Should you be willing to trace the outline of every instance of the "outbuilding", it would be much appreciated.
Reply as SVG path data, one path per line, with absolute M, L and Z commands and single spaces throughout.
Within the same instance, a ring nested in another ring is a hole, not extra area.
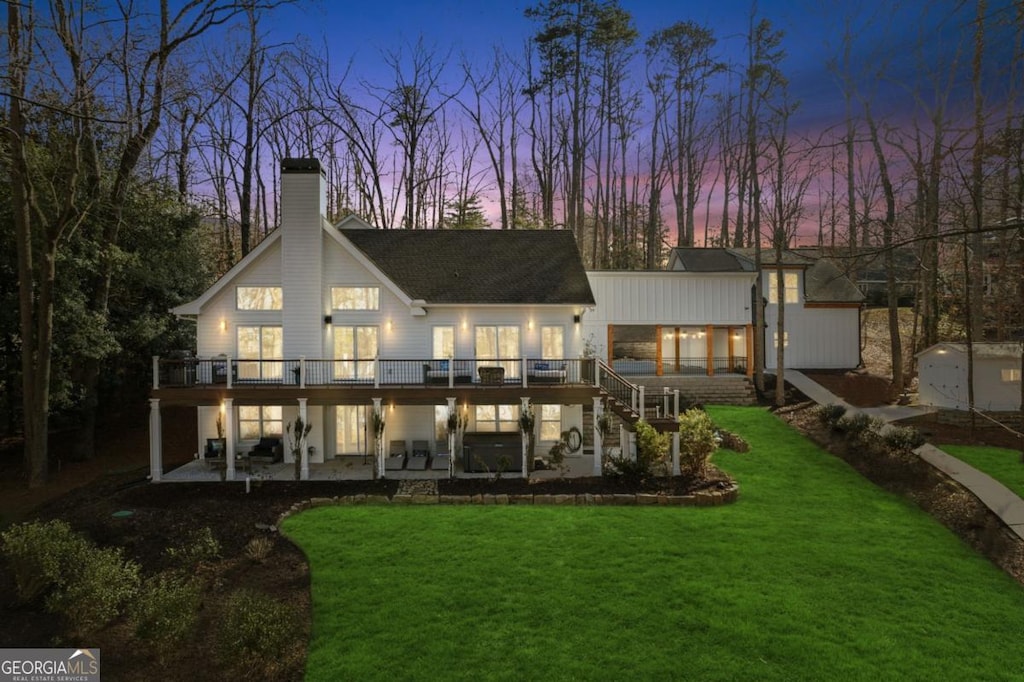
M 1013 411 L 1021 408 L 1021 344 L 1014 342 L 996 343 L 973 343 L 974 369 L 974 402 L 977 409 L 988 411 Z M 919 404 L 954 410 L 968 410 L 968 347 L 966 343 L 938 343 L 917 354 L 919 373 Z

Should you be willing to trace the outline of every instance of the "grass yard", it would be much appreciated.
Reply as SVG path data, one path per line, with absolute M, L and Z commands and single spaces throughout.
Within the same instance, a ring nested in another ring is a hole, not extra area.
M 765 411 L 755 408 L 714 408 L 715 422 L 744 436 L 752 445 L 750 454 L 718 453 L 714 460 L 738 479 L 742 491 L 737 505 L 713 508 L 615 507 L 322 507 L 288 519 L 282 529 L 307 552 L 311 564 L 314 620 L 306 674 L 309 680 L 367 679 L 544 680 L 1020 680 L 1024 675 L 1024 589 L 914 506 L 878 489 Z
M 1003 448 L 984 446 L 950 445 L 941 445 L 939 448 L 973 467 L 989 475 L 1020 496 L 1024 498 L 1024 464 L 1021 460 L 1021 452 Z

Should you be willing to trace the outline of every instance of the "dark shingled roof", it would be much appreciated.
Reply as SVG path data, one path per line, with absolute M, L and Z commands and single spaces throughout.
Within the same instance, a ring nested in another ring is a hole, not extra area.
M 595 300 L 574 237 L 570 231 L 554 230 L 415 230 L 341 229 L 341 234 L 355 245 L 413 300 L 421 299 L 428 304 L 562 304 L 595 305 Z
M 744 272 L 753 270 L 753 265 L 725 248 L 699 248 L 677 247 L 673 250 L 681 270 L 692 272 Z

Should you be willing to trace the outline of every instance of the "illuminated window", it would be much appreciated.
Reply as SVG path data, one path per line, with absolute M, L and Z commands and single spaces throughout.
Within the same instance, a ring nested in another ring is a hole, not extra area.
M 475 330 L 475 354 L 478 361 L 478 366 L 500 366 L 504 368 L 504 378 L 519 376 L 520 338 L 520 330 L 518 326 L 478 326 Z
M 560 359 L 564 358 L 564 329 L 560 326 L 544 326 L 541 330 L 541 355 L 542 359 Z
M 332 287 L 331 291 L 332 299 L 332 310 L 355 310 L 374 311 L 379 310 L 379 287 Z
M 238 326 L 237 331 L 238 379 L 278 379 L 282 378 L 283 358 L 283 335 L 281 326 Z
M 446 359 L 454 357 L 454 327 L 451 326 L 433 327 L 433 359 Z
M 476 430 L 482 432 L 516 432 L 519 428 L 518 421 L 519 407 L 515 405 L 479 405 L 475 407 Z
M 283 432 L 282 406 L 238 406 L 240 439 L 245 440 L 255 440 L 262 437 L 281 436 Z
M 785 303 L 798 303 L 799 299 L 798 292 L 798 274 L 794 272 L 784 272 Z M 777 282 L 777 276 L 775 272 L 768 272 L 768 299 L 770 304 L 776 304 L 779 302 Z
M 787 348 L 789 343 L 788 332 L 784 332 L 783 341 L 783 347 Z M 773 332 L 773 343 L 775 347 L 778 347 L 778 332 Z
M 1021 369 L 1010 368 L 1001 370 L 1001 380 L 1004 382 L 1021 382 Z
M 336 326 L 334 330 L 334 378 L 344 380 L 362 379 L 369 380 L 374 378 L 375 366 L 375 360 L 378 354 L 378 329 L 374 326 Z
M 548 405 L 546 404 L 541 406 L 540 415 L 540 439 L 543 441 L 557 441 L 561 436 L 561 405 Z
M 283 297 L 281 287 L 268 287 L 253 286 L 249 287 L 236 287 L 236 306 L 238 310 L 281 310 Z

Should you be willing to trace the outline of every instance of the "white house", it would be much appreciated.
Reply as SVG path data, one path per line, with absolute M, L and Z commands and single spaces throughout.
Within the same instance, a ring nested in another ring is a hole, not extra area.
M 974 395 L 976 408 L 987 411 L 1019 411 L 1021 404 L 1021 347 L 1019 343 L 977 343 L 973 343 L 974 366 Z M 967 410 L 969 405 L 968 394 L 968 370 L 967 343 L 944 343 L 931 346 L 917 354 L 919 374 L 919 403 L 926 405 L 955 410 Z

